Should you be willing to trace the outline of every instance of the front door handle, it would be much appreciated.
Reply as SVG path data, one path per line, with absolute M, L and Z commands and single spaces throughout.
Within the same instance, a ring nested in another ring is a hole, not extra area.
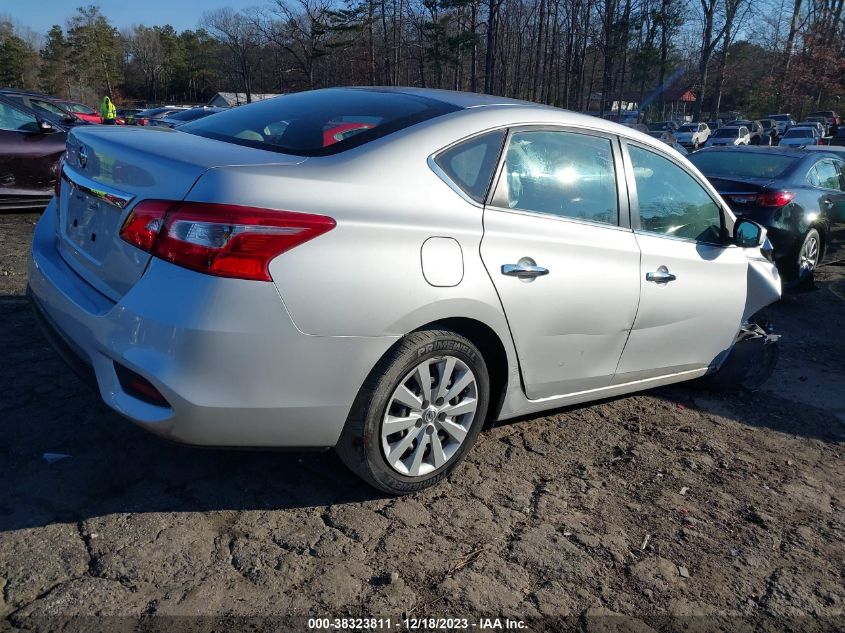
M 670 273 L 666 266 L 661 265 L 656 272 L 648 272 L 646 275 L 646 281 L 657 283 L 659 284 L 666 283 L 676 280 L 676 275 Z
M 517 264 L 506 264 L 501 266 L 501 271 L 503 275 L 516 277 L 525 280 L 530 280 L 540 276 L 549 275 L 549 269 L 537 265 L 535 261 L 528 257 L 522 257 Z

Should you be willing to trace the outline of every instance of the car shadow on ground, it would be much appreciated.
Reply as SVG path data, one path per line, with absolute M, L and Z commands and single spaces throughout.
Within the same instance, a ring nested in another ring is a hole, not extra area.
M 30 304 L 21 296 L 0 296 L 0 355 L 3 359 L 0 375 L 4 388 L 0 393 L 0 471 L 6 475 L 0 498 L 0 532 L 119 513 L 231 511 L 255 511 L 327 506 L 338 503 L 371 501 L 386 497 L 349 473 L 332 451 L 316 452 L 209 450 L 177 445 L 153 436 L 112 412 L 91 389 L 74 376 L 39 332 Z M 677 405 L 728 417 L 745 424 L 829 442 L 844 440 L 842 424 L 825 409 L 803 405 L 769 394 L 712 395 L 682 385 L 648 392 Z M 547 412 L 543 416 L 578 410 L 579 406 Z M 501 423 L 510 425 L 529 420 L 530 416 Z

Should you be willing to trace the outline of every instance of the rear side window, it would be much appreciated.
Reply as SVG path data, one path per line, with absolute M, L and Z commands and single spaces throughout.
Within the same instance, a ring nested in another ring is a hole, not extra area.
M 723 231 L 721 210 L 711 196 L 691 175 L 671 161 L 653 152 L 634 146 L 628 146 L 635 178 L 639 209 L 640 231 L 708 243 L 722 244 Z
M 319 156 L 338 153 L 438 116 L 459 110 L 457 106 L 421 96 L 396 92 L 347 88 L 340 88 L 297 93 L 269 99 L 237 108 L 181 126 L 180 131 L 236 144 L 301 156 Z
M 435 162 L 452 181 L 473 200 L 480 203 L 484 201 L 496 166 L 504 138 L 504 131 L 495 131 L 468 140 L 458 144 L 441 153 L 435 158 Z
M 827 189 L 840 190 L 841 186 L 838 169 L 834 162 L 829 160 L 825 160 L 816 164 L 815 169 L 816 175 L 814 185 Z
M 618 224 L 618 196 L 612 148 L 610 139 L 579 133 L 560 131 L 525 131 L 513 133 L 509 139 L 503 168 L 496 195 L 496 203 L 509 208 L 612 225 Z

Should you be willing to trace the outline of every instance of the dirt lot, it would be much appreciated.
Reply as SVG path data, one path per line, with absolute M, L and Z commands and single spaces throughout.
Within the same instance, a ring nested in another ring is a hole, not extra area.
M 332 453 L 203 451 L 169 444 L 143 432 L 110 411 L 68 371 L 41 335 L 24 298 L 28 244 L 37 214 L 0 215 L 0 469 L 0 629 L 53 628 L 46 616 L 228 615 L 252 615 L 377 616 L 506 616 L 531 620 L 533 629 L 553 627 L 543 616 L 560 617 L 555 628 L 648 630 L 738 628 L 738 618 L 769 618 L 778 627 L 845 629 L 845 314 L 845 266 L 830 264 L 819 271 L 816 291 L 786 297 L 769 314 L 783 335 L 780 368 L 763 392 L 731 397 L 715 396 L 681 386 L 504 424 L 484 432 L 464 465 L 444 485 L 407 498 L 384 498 L 351 476 Z M 49 464 L 43 453 L 71 455 Z M 624 621 L 606 617 L 612 612 L 630 617 Z

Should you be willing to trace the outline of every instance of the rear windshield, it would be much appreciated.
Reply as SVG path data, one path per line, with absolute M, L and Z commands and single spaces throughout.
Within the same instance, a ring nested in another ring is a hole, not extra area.
M 240 107 L 181 126 L 179 130 L 205 137 L 241 145 L 301 156 L 319 156 L 338 153 L 435 117 L 459 110 L 457 106 L 420 96 L 393 92 L 345 88 L 347 89 L 328 89 L 291 94 Z
M 168 116 L 167 118 L 173 120 L 190 121 L 208 116 L 217 112 L 216 110 L 207 110 L 200 108 L 180 111 Z
M 691 153 L 688 158 L 706 177 L 739 178 L 777 178 L 783 174 L 799 159 L 795 156 L 771 153 L 755 153 L 752 160 L 747 151 L 727 151 Z

